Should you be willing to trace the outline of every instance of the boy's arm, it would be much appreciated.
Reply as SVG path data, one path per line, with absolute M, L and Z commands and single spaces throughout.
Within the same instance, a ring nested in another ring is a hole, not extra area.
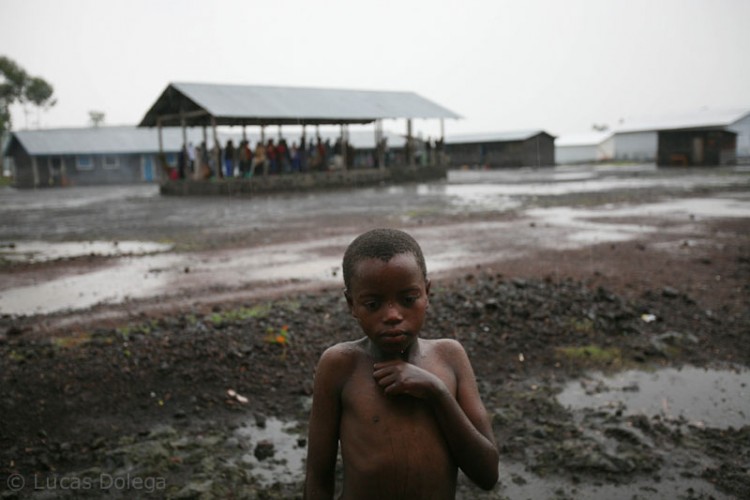
M 449 356 L 456 371 L 457 383 L 457 391 L 455 399 L 446 388 L 439 391 L 433 403 L 437 420 L 445 436 L 449 446 L 460 467 L 469 478 L 482 488 L 488 490 L 494 487 L 498 479 L 499 456 L 490 419 L 479 395 L 474 373 L 466 352 L 458 342 L 451 341 Z
M 332 499 L 334 495 L 335 481 L 335 468 L 338 449 L 339 427 L 341 413 L 340 392 L 342 377 L 342 356 L 334 347 L 325 351 L 321 357 L 317 366 L 314 381 L 313 400 L 308 432 L 308 444 L 304 496 L 305 500 L 322 499 Z
M 401 361 L 393 361 L 376 364 L 375 377 L 388 394 L 406 394 L 429 401 L 432 405 L 437 420 L 452 454 L 461 470 L 480 487 L 489 490 L 497 483 L 499 457 L 490 420 L 480 398 L 473 370 L 465 351 L 459 343 L 451 340 L 443 340 L 441 348 L 443 358 L 453 367 L 457 383 L 456 396 L 452 394 L 444 383 L 435 375 L 414 365 Z

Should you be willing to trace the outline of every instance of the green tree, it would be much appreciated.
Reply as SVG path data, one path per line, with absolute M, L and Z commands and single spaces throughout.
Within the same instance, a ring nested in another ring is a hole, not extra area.
M 12 125 L 11 119 L 10 106 L 16 103 L 24 104 L 30 103 L 42 109 L 47 109 L 56 104 L 53 87 L 42 78 L 31 76 L 13 60 L 5 56 L 0 56 L 0 136 L 11 129 Z

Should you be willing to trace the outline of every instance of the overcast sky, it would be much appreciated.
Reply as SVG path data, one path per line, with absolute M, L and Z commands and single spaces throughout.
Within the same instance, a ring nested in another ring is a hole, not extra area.
M 106 125 L 136 124 L 171 81 L 413 91 L 460 114 L 464 119 L 445 121 L 446 134 L 542 129 L 556 135 L 590 131 L 592 123 L 614 125 L 622 119 L 703 109 L 750 106 L 750 0 L 472 0 L 452 1 L 430 0 L 205 0 L 0 0 L 0 52 L 54 86 L 58 102 L 49 112 L 24 114 L 20 106 L 13 109 L 14 128 L 87 126 L 91 110 L 104 111 Z M 440 129 L 436 121 L 416 120 L 414 129 L 430 136 Z M 399 132 L 403 122 L 387 121 L 384 128 Z

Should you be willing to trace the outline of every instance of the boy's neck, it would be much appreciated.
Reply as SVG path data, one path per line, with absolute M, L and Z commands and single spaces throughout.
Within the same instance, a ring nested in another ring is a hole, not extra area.
M 409 362 L 419 352 L 419 338 L 415 338 L 413 343 L 401 352 L 391 352 L 393 353 L 384 352 L 376 347 L 372 342 L 368 341 L 370 354 L 374 362 L 380 362 L 401 359 L 402 361 Z

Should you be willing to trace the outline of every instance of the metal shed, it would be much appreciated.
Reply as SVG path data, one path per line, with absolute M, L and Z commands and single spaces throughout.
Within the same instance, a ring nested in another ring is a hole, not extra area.
M 608 131 L 594 131 L 586 133 L 562 135 L 555 140 L 555 158 L 558 164 L 581 164 L 598 162 L 612 160 L 613 154 L 612 141 L 608 140 L 612 137 L 612 133 Z
M 445 150 L 450 159 L 450 165 L 454 167 L 486 167 L 493 168 L 533 166 L 553 166 L 555 162 L 555 150 L 554 145 L 555 137 L 542 130 L 526 130 L 497 133 L 492 133 L 449 136 L 445 141 Z
M 691 130 L 723 130 L 736 134 L 734 154 L 738 161 L 750 161 L 750 107 L 715 109 L 708 108 L 688 113 L 678 113 L 670 115 L 629 120 L 615 128 L 613 137 L 614 143 L 614 159 L 620 161 L 654 161 L 664 164 L 659 152 L 663 148 L 661 141 L 662 134 L 667 132 Z
M 658 146 L 657 165 L 662 166 L 697 166 L 728 165 L 735 164 L 737 160 L 737 133 L 719 128 L 658 131 Z

